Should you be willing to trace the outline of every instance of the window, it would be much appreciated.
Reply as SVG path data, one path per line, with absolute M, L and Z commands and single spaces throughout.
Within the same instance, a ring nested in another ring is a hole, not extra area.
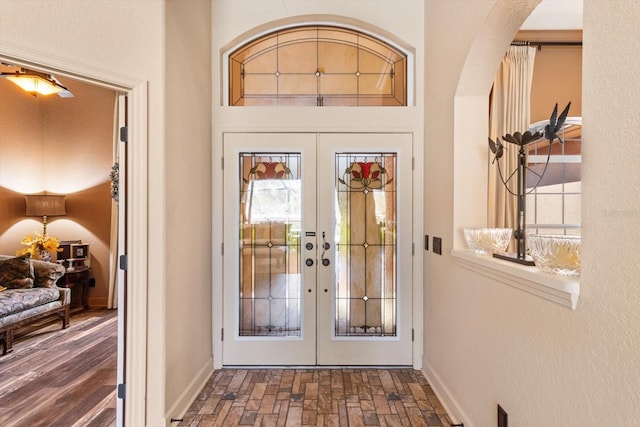
M 526 179 L 528 190 L 526 203 L 527 231 L 542 234 L 580 234 L 581 214 L 581 127 L 582 121 L 581 117 L 569 117 L 559 135 L 565 142 L 561 144 L 556 141 L 550 146 L 546 140 L 535 145 L 529 150 L 527 158 L 528 167 L 536 172 L 528 171 Z M 548 121 L 543 121 L 531 125 L 532 131 L 543 130 Z M 539 182 L 537 188 L 530 190 Z
M 228 59 L 229 86 L 228 91 L 228 101 L 230 106 L 267 106 L 271 105 L 304 106 L 407 106 L 407 69 L 408 55 L 386 42 L 359 31 L 328 25 L 308 25 L 275 31 L 245 44 L 231 52 Z

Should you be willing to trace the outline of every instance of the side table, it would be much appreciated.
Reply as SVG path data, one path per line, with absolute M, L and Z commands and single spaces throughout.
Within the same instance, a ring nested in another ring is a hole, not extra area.
M 80 309 L 85 309 L 89 308 L 87 301 L 87 297 L 91 268 L 87 266 L 76 267 L 67 269 L 64 275 L 57 281 L 57 286 L 61 287 L 70 288 L 72 293 L 72 304 L 73 300 L 74 289 L 81 289 L 81 305 Z

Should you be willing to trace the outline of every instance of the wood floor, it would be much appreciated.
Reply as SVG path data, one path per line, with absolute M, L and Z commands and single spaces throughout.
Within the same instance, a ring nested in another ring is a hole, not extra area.
M 396 426 L 449 427 L 452 422 L 422 374 L 412 369 L 321 369 L 222 369 L 215 372 L 178 426 L 192 427 L 219 426 L 263 426 L 267 427 L 320 426 Z
M 225 426 L 349 426 L 394 426 L 451 427 L 451 421 L 423 375 L 413 369 L 329 369 L 221 369 L 214 373 L 182 419 L 171 424 L 186 427 Z M 117 311 L 102 309 L 90 309 L 72 315 L 70 328 L 61 330 L 59 321 L 33 332 L 25 328 L 17 334 L 13 352 L 0 358 L 0 427 L 115 427 L 117 326 Z
M 91 309 L 72 314 L 69 329 L 62 330 L 59 321 L 41 329 L 30 331 L 27 327 L 19 330 L 14 343 L 14 352 L 0 358 L 0 427 L 36 427 L 40 426 L 73 427 L 100 427 L 115 426 L 117 326 L 117 310 Z

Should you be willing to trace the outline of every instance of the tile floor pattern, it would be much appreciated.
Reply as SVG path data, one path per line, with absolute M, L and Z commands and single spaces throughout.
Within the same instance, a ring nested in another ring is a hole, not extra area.
M 281 426 L 285 427 L 296 426 L 397 426 L 450 427 L 451 421 L 428 383 L 420 371 L 406 368 L 391 369 L 346 368 L 342 369 L 224 369 L 216 370 L 178 426 L 200 427 L 209 426 Z

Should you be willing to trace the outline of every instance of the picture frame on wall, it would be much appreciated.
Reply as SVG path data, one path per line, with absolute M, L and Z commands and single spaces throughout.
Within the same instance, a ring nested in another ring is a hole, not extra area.
M 82 244 L 81 240 L 69 240 L 67 241 L 60 241 L 59 245 L 59 249 L 61 249 L 61 251 L 57 252 L 57 260 L 66 260 L 73 257 L 71 254 L 71 246 L 73 245 Z
M 71 258 L 76 258 L 74 259 L 83 258 L 87 258 L 89 254 L 89 245 L 87 244 L 72 244 L 71 247 Z

